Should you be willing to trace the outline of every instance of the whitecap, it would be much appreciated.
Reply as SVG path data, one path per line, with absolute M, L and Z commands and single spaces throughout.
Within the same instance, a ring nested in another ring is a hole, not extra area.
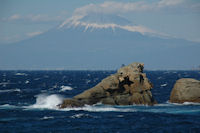
M 4 85 L 11 84 L 9 82 L 1 82 L 0 85 Z
M 0 105 L 0 108 L 9 109 L 9 108 L 13 109 L 14 108 L 19 108 L 17 106 L 8 104 L 2 104 L 4 105 Z
M 28 80 L 26 80 L 25 83 L 26 84 L 30 83 L 30 81 Z
M 158 104 L 153 105 L 156 107 L 157 106 L 158 107 L 162 107 L 173 106 L 173 104 L 167 103 L 162 103 Z
M 117 117 L 121 118 L 125 116 L 123 115 L 117 115 Z
M 41 120 L 54 119 L 54 117 L 52 116 L 45 116 L 39 119 L 41 119 Z
M 163 84 L 159 86 L 163 87 L 167 86 L 167 83 Z
M 58 88 L 58 85 L 57 84 L 53 85 L 50 89 L 49 87 L 49 90 L 54 90 L 52 89 Z
M 21 92 L 21 90 L 17 88 L 16 89 L 12 89 L 0 90 L 0 93 L 13 92 Z
M 183 105 L 200 105 L 200 103 L 190 102 L 184 102 Z
M 72 118 L 76 118 L 89 117 L 89 115 L 87 114 L 79 113 L 81 114 L 76 114 L 70 117 Z
M 38 109 L 36 108 L 43 109 L 58 109 L 57 105 L 61 104 L 64 98 L 60 95 L 54 94 L 50 95 L 44 94 L 38 94 L 40 95 L 36 95 L 36 103 L 32 105 L 27 107 L 28 108 L 34 108 Z
M 200 105 L 200 103 L 191 102 L 177 103 L 172 103 L 168 101 L 166 103 L 173 105 L 183 106 L 190 105 Z
M 73 88 L 69 86 L 64 86 L 64 85 L 60 87 L 62 89 L 58 91 L 61 92 L 63 92 L 67 90 L 67 91 L 72 90 L 73 90 Z
M 14 75 L 21 76 L 27 76 L 27 74 L 25 73 L 17 73 Z
M 87 79 L 86 78 L 86 82 L 85 80 L 86 84 L 88 84 L 92 81 Z

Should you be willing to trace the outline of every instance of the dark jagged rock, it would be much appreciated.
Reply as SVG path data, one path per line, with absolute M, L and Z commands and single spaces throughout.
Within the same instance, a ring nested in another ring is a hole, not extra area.
M 178 80 L 177 80 L 171 92 L 170 98 L 170 102 L 175 103 L 194 102 L 196 102 L 200 103 L 200 81 L 198 80 L 193 79 L 189 78 L 183 78 Z
M 133 63 L 131 64 L 123 67 L 118 70 L 116 74 L 111 75 L 104 79 L 98 84 L 94 87 L 85 91 L 82 93 L 73 97 L 72 99 L 68 99 L 64 100 L 62 104 L 61 103 L 60 108 L 73 107 L 78 107 L 86 105 L 84 104 L 91 105 L 100 102 L 104 104 L 113 105 L 126 105 L 139 104 L 152 105 L 156 103 L 151 93 L 152 85 L 147 78 L 145 73 L 143 73 L 144 64 L 140 63 Z

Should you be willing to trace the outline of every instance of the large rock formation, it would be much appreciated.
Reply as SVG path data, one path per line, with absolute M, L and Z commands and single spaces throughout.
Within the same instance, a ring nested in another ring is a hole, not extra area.
M 75 96 L 71 99 L 65 99 L 61 105 L 60 106 L 59 104 L 60 108 L 73 107 L 78 107 L 82 106 L 86 104 L 91 105 L 100 102 L 104 104 L 113 105 L 126 105 L 139 104 L 152 105 L 156 103 L 151 93 L 152 85 L 147 78 L 145 73 L 143 73 L 144 64 L 140 63 L 134 63 L 127 66 L 123 67 L 118 70 L 116 74 L 111 75 L 104 79 L 98 84 L 94 87 L 88 90 L 87 90 L 80 94 Z
M 193 102 L 200 102 L 200 81 L 198 80 L 193 79 L 189 78 L 184 78 L 177 80 L 171 92 L 170 98 L 170 102 L 175 103 Z

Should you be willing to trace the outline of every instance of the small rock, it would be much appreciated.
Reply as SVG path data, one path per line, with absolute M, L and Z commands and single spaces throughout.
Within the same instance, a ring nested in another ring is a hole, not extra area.
M 76 107 L 80 107 L 84 106 L 84 102 L 83 104 L 82 102 L 75 99 L 65 99 L 62 104 L 58 105 L 60 107 L 58 108 L 63 108 L 70 107 L 71 108 Z
M 183 78 L 178 80 L 177 80 L 171 92 L 170 98 L 170 102 L 175 103 L 194 102 L 198 102 L 199 104 L 200 100 L 200 81 L 195 79 L 189 78 Z

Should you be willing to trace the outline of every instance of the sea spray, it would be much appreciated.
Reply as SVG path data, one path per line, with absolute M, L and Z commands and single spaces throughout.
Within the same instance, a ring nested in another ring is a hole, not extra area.
M 62 103 L 62 102 L 64 98 L 60 95 L 54 94 L 50 95 L 46 94 L 38 94 L 40 95 L 36 95 L 36 103 L 30 106 L 32 108 L 42 108 L 53 109 L 57 109 L 57 105 Z

